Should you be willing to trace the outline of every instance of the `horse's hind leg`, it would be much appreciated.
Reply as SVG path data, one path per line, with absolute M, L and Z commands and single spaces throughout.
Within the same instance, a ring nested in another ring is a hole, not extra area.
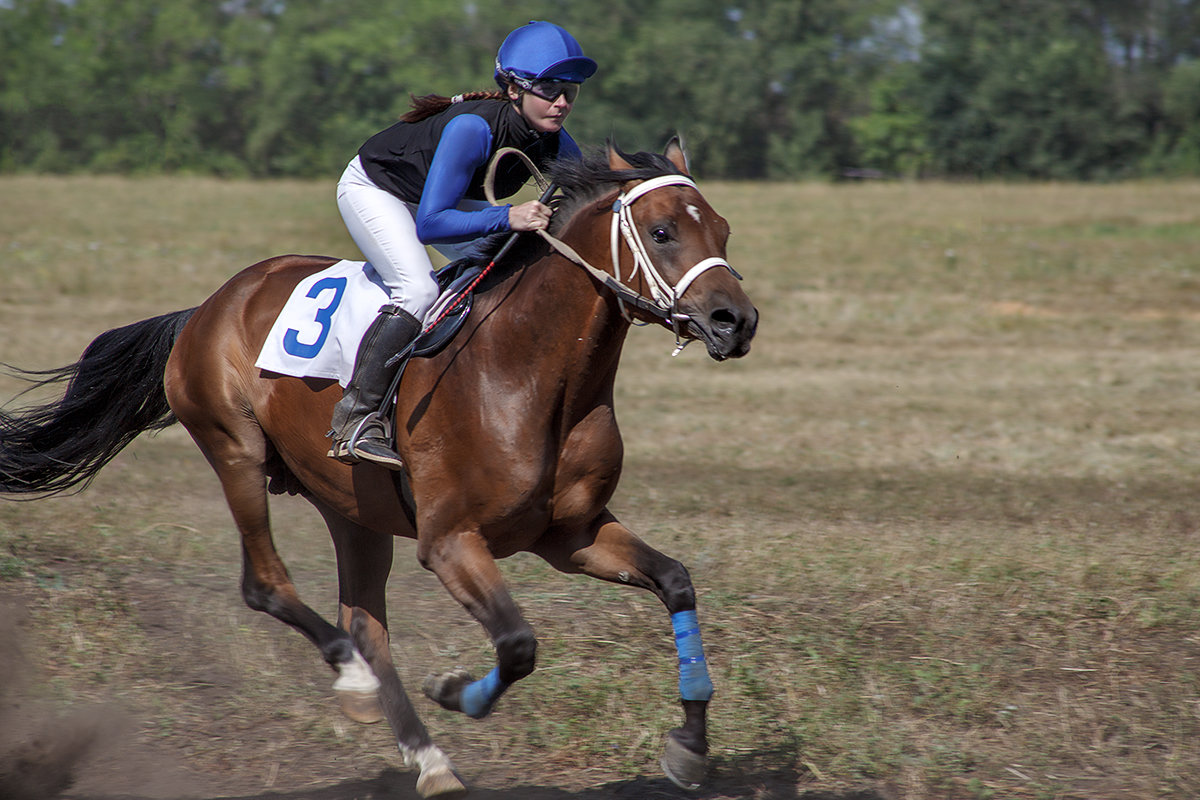
M 244 600 L 250 608 L 264 612 L 298 630 L 317 646 L 326 662 L 339 672 L 362 673 L 365 667 L 348 633 L 332 625 L 301 601 L 288 572 L 275 547 L 270 526 L 265 466 L 268 445 L 262 431 L 252 418 L 239 413 L 218 417 L 207 412 L 204 408 L 221 408 L 217 399 L 206 397 L 203 404 L 177 390 L 172 398 L 172 407 L 216 472 L 241 539 L 243 562 L 242 592 Z
M 648 589 L 661 599 L 670 614 L 679 657 L 679 687 L 685 718 L 684 725 L 669 732 L 662 765 L 669 778 L 684 789 L 697 789 L 705 776 L 707 749 L 707 707 L 714 690 L 707 670 L 696 613 L 695 593 L 688 573 L 681 563 L 650 547 L 606 511 L 588 527 L 575 531 L 552 531 L 536 543 L 532 550 L 562 572 L 587 574 L 604 580 Z
M 365 691 L 344 673 L 335 686 L 347 715 L 360 721 L 375 721 L 380 707 L 396 734 L 399 748 L 407 763 L 420 767 L 416 790 L 424 797 L 450 798 L 465 793 L 466 789 L 455 775 L 449 759 L 431 740 L 427 731 L 410 702 L 394 666 L 389 645 L 385 589 L 393 558 L 393 537 L 358 526 L 324 506 L 317 504 L 332 534 L 337 556 L 339 583 L 339 627 L 349 632 L 370 668 Z
M 384 589 L 391 566 L 392 538 L 357 526 L 318 505 L 332 532 L 338 557 L 340 590 L 339 627 L 334 627 L 302 602 L 273 544 L 267 511 L 267 496 L 262 461 L 243 450 L 242 457 L 232 457 L 236 445 L 231 441 L 212 449 L 202 447 L 216 468 L 242 538 L 244 558 L 243 595 L 249 607 L 268 613 L 300 631 L 318 646 L 327 662 L 340 674 L 334 689 L 356 695 L 359 709 L 374 703 L 363 703 L 364 695 L 381 694 L 383 710 L 398 735 L 400 749 L 408 763 L 420 766 L 417 789 L 423 797 L 453 798 L 466 792 L 445 754 L 433 744 L 407 698 L 391 660 L 387 634 Z

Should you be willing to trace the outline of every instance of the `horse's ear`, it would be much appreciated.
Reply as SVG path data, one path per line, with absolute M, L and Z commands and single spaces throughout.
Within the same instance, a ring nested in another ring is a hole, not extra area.
M 668 142 L 664 151 L 664 156 L 669 160 L 683 173 L 690 176 L 690 169 L 686 152 L 685 152 L 682 140 L 679 135 L 675 135 Z
M 633 166 L 625 159 L 611 138 L 607 142 L 609 165 L 610 169 L 614 171 L 621 171 L 632 170 Z

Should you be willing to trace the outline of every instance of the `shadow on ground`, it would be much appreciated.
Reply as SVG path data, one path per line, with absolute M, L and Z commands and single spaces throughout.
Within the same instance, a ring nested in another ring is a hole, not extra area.
M 580 790 L 570 790 L 547 786 L 525 785 L 500 789 L 472 788 L 468 796 L 472 800 L 640 800 L 782 800 L 892 800 L 874 789 L 861 789 L 842 792 L 800 790 L 797 785 L 799 776 L 792 770 L 786 769 L 715 781 L 713 786 L 694 792 L 684 792 L 664 778 L 642 778 L 605 784 Z M 388 769 L 372 780 L 352 780 L 325 787 L 285 792 L 271 792 L 222 798 L 219 800 L 421 800 L 414 787 L 414 773 Z M 127 796 L 102 796 L 86 797 L 71 795 L 79 800 L 138 800 Z
M 731 800 L 744 798 L 758 800 L 889 800 L 871 789 L 847 793 L 801 792 L 797 790 L 797 777 L 791 770 L 777 773 L 759 774 L 719 782 L 711 787 L 694 792 L 686 792 L 676 787 L 664 778 L 641 778 L 610 783 L 576 791 L 544 786 L 517 786 L 501 789 L 472 789 L 469 796 L 473 800 L 636 800 Z M 241 798 L 236 800 L 342 800 L 376 798 L 380 800 L 421 800 L 413 787 L 413 776 L 401 772 L 386 771 L 373 781 L 352 782 L 322 789 L 294 793 Z

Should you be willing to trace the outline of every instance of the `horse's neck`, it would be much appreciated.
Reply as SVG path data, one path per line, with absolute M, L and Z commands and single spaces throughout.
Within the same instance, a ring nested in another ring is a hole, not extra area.
M 505 336 L 526 344 L 514 354 L 513 369 L 537 370 L 544 375 L 555 374 L 567 395 L 589 402 L 584 396 L 590 392 L 610 392 L 629 324 L 622 316 L 614 296 L 601 286 L 582 268 L 553 251 L 514 275 L 511 291 L 498 286 L 496 310 L 504 320 Z
M 618 300 L 611 290 L 601 285 L 588 269 L 564 255 L 553 253 L 549 258 L 553 260 L 556 274 L 564 279 L 561 291 L 577 302 L 588 304 L 591 312 L 591 317 L 580 322 L 596 336 L 613 337 L 618 355 L 629 328 L 628 319 L 622 311 Z M 614 274 L 610 236 L 613 219 L 610 200 L 605 196 L 575 214 L 559 234 L 564 243 L 574 250 L 573 254 L 594 268 Z
M 532 308 L 540 309 L 536 315 L 551 323 L 552 335 L 563 340 L 580 343 L 588 361 L 618 356 L 629 326 L 621 314 L 615 296 L 596 282 L 583 268 L 557 253 L 551 253 L 529 269 L 534 280 L 530 282 Z M 585 364 L 577 362 L 572 366 L 583 368 Z

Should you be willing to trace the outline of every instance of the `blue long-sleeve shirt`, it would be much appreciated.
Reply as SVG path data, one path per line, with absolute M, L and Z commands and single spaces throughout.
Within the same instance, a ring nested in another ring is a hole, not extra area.
M 365 170 L 376 184 L 407 202 L 419 203 L 416 218 L 418 236 L 423 243 L 456 243 L 511 229 L 508 220 L 509 204 L 475 211 L 463 211 L 456 208 L 464 198 L 484 200 L 483 181 L 489 159 L 502 147 L 515 147 L 525 152 L 540 167 L 557 156 L 580 156 L 579 147 L 565 131 L 545 135 L 532 130 L 510 102 L 499 100 L 476 100 L 452 105 L 444 111 L 414 123 L 399 122 L 369 139 L 359 151 Z M 527 168 L 516 159 L 505 159 L 496 173 L 495 194 L 501 198 L 513 195 L 530 177 Z

